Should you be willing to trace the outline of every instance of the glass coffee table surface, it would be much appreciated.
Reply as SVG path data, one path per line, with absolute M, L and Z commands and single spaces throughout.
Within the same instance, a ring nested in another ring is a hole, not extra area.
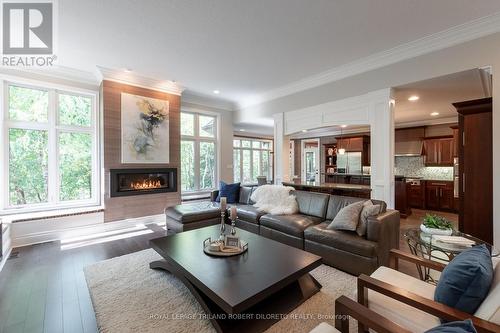
M 446 263 L 452 260 L 457 255 L 470 247 L 451 244 L 438 241 L 434 235 L 422 232 L 420 228 L 411 228 L 405 232 L 404 236 L 412 253 L 413 254 L 428 259 Z M 475 242 L 475 245 L 485 244 L 491 253 L 492 257 L 496 257 L 500 255 L 500 251 L 490 244 L 470 235 L 454 230 L 452 236 L 460 236 Z M 435 283 L 436 279 L 430 270 L 417 265 L 417 269 L 421 279 L 430 282 Z

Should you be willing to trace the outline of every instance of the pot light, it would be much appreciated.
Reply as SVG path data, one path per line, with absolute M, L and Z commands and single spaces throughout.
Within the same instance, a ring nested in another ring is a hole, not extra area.
M 132 72 L 132 69 L 128 68 L 126 68 L 125 67 L 124 72 L 128 73 Z
M 437 112 L 433 112 L 429 114 L 432 116 L 437 116 L 441 113 Z
M 302 132 L 305 133 L 308 131 L 305 129 L 303 129 Z
M 240 132 L 245 132 L 245 129 L 239 129 Z
M 216 94 L 220 94 L 220 91 L 218 90 L 213 90 L 213 93 Z
M 408 100 L 414 102 L 412 101 L 416 101 L 419 100 L 419 96 L 413 95 L 414 96 L 410 96 L 408 99 Z
M 342 125 L 339 127 L 344 128 L 345 128 L 349 125 Z

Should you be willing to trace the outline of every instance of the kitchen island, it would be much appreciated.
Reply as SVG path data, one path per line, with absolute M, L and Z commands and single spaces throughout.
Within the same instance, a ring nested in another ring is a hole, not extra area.
M 345 177 L 345 182 L 326 183 L 302 181 L 297 183 L 293 182 L 283 182 L 283 185 L 293 187 L 297 190 L 325 193 L 335 195 L 357 197 L 366 199 L 370 199 L 371 197 L 370 175 L 362 174 L 336 174 L 336 176 Z M 401 217 L 405 218 L 411 214 L 411 211 L 408 198 L 408 185 L 405 177 L 400 175 L 395 175 L 395 209 L 400 211 Z M 352 180 L 357 180 L 358 178 L 365 181 L 361 183 L 353 183 Z M 351 182 L 347 184 L 347 178 Z
M 304 181 L 299 183 L 291 182 L 283 182 L 282 184 L 285 186 L 289 186 L 293 187 L 297 190 L 302 190 L 307 191 L 324 193 L 336 195 L 348 196 L 364 198 L 369 199 L 371 195 L 371 187 L 368 185 L 353 184 L 337 183 L 330 183 L 310 182 Z

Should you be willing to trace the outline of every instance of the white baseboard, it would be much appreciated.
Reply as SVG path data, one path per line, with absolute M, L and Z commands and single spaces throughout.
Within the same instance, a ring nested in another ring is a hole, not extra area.
M 13 248 L 23 246 L 75 237 L 90 235 L 97 233 L 122 229 L 133 226 L 142 224 L 144 225 L 154 223 L 165 223 L 165 215 L 163 214 L 142 217 L 104 223 L 103 215 L 102 211 L 97 213 L 69 216 L 47 219 L 12 223 L 11 235 Z

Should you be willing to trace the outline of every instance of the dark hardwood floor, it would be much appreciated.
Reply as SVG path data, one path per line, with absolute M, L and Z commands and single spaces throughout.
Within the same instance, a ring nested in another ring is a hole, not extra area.
M 121 237 L 125 238 L 100 243 L 92 244 L 93 240 L 80 241 L 64 244 L 58 241 L 17 248 L 13 250 L 13 254 L 0 273 L 0 333 L 18 332 L 75 333 L 83 333 L 98 332 L 92 304 L 83 271 L 83 267 L 95 262 L 119 256 L 149 248 L 149 240 L 165 235 L 165 230 L 160 226 L 153 224 L 145 226 L 147 234 L 133 236 L 136 231 L 128 233 L 133 237 L 128 237 L 127 233 L 110 236 L 102 236 L 98 241 Z M 62 250 L 61 246 L 76 247 Z M 75 246 L 89 244 L 85 246 L 77 247 Z
M 22 332 L 69 333 L 82 333 L 97 332 L 95 316 L 83 272 L 83 267 L 96 262 L 149 248 L 149 240 L 165 235 L 165 230 L 160 226 L 154 224 L 145 226 L 147 234 L 137 235 L 137 230 L 110 235 L 103 235 L 95 239 L 76 240 L 62 244 L 58 241 L 17 248 L 13 250 L 13 254 L 0 273 L 0 333 Z M 414 210 L 410 218 L 401 220 L 401 249 L 409 251 L 402 234 L 409 228 L 418 226 L 425 211 Z M 400 269 L 406 273 L 417 276 L 416 266 L 401 263 Z M 454 221 L 457 215 L 439 213 Z

